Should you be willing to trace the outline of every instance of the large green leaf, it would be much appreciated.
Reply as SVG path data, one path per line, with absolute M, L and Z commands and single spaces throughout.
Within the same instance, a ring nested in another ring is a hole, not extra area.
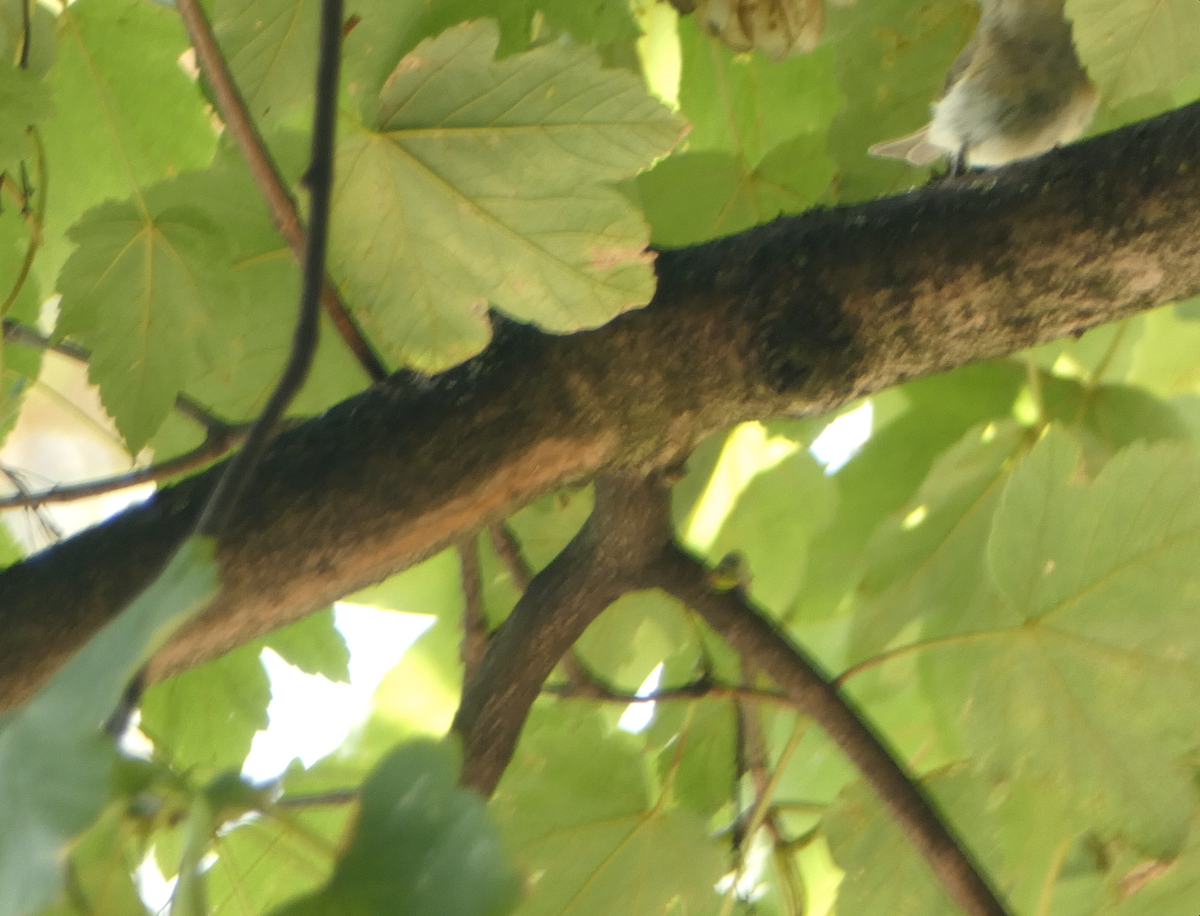
M 860 604 L 852 629 L 850 659 L 855 662 L 880 651 L 910 624 L 940 613 L 961 613 L 974 602 L 991 600 L 984 571 L 984 549 L 999 496 L 1007 477 L 1010 462 L 1021 446 L 1026 432 L 1012 422 L 974 428 L 934 463 L 927 478 L 903 512 L 884 519 L 865 551 L 866 570 L 858 591 Z
M 986 554 L 994 600 L 940 608 L 924 629 L 929 646 L 925 663 L 934 697 L 949 721 L 956 721 L 982 767 L 1027 785 L 1078 823 L 1124 834 L 1149 852 L 1167 855 L 1179 847 L 1196 790 L 1179 759 L 1195 744 L 1198 641 L 1194 620 L 1200 587 L 1194 561 L 1200 542 L 1200 458 L 1190 446 L 1174 443 L 1136 444 L 1116 455 L 1090 483 L 1081 474 L 1081 448 L 1064 433 L 1052 428 L 1009 478 L 996 511 Z
M 862 574 L 867 544 L 888 513 L 900 511 L 926 477 L 934 460 L 976 425 L 1011 417 L 1012 407 L 1025 374 L 1010 362 L 994 362 L 965 367 L 947 374 L 907 384 L 888 395 L 888 399 L 906 401 L 906 409 L 890 420 L 879 418 L 884 398 L 873 398 L 877 418 L 872 436 L 855 456 L 833 476 L 839 491 L 838 510 L 828 529 L 812 542 L 809 571 L 799 605 L 802 619 L 822 618 L 853 603 L 856 597 L 854 587 Z
M 81 0 L 68 6 L 58 17 L 59 55 L 51 74 L 56 114 L 43 129 L 52 186 L 44 230 L 45 245 L 37 261 L 44 287 L 52 287 L 57 271 L 71 250 L 66 231 L 84 212 L 109 198 L 123 199 L 174 173 L 208 164 L 216 138 L 197 89 L 177 62 L 188 45 L 176 11 L 144 0 Z
M 29 702 L 0 719 L 0 916 L 23 916 L 49 903 L 61 884 L 62 852 L 69 842 L 97 817 L 106 799 L 114 748 L 100 727 L 115 708 L 130 678 L 178 628 L 205 606 L 218 589 L 212 540 L 194 536 L 184 543 L 160 576 L 49 680 Z
M 137 453 L 163 422 L 178 393 L 204 369 L 222 361 L 227 343 L 217 331 L 217 319 L 223 313 L 235 313 L 243 309 L 232 271 L 228 242 L 221 228 L 196 209 L 180 203 L 169 182 L 134 201 L 108 202 L 89 211 L 70 231 L 79 246 L 63 267 L 59 280 L 62 302 L 59 329 L 92 350 L 88 377 L 99 386 L 101 398 L 133 454 Z
M 1200 64 L 1200 48 L 1192 38 L 1200 32 L 1200 5 L 1189 0 L 1066 0 L 1065 11 L 1074 24 L 1074 38 L 1080 59 L 1110 105 L 1141 95 L 1163 90 L 1169 91 L 1194 74 Z
M 185 392 L 227 420 L 249 420 L 258 415 L 275 384 L 290 351 L 300 295 L 300 273 L 288 249 L 274 227 L 259 190 L 235 149 L 225 144 L 210 169 L 180 174 L 169 183 L 176 202 L 201 214 L 220 229 L 227 245 L 225 260 L 216 270 L 228 273 L 240 300 L 252 307 L 222 308 L 213 314 L 213 334 L 219 341 L 219 360 L 199 366 Z M 322 315 L 321 339 L 305 384 L 288 410 L 295 415 L 314 414 L 362 389 L 368 380 L 332 326 Z M 204 433 L 195 423 L 172 413 L 152 443 L 157 455 L 168 456 L 198 445 Z M 270 137 L 270 150 L 288 180 L 302 172 L 307 152 L 301 138 L 288 133 Z
M 287 114 L 291 106 L 312 95 L 315 84 L 315 69 L 320 2 L 313 0 L 215 0 L 212 9 L 212 25 L 232 73 L 252 115 L 258 123 Z
M 941 774 L 927 781 L 924 787 L 1003 897 L 1020 913 L 1045 912 L 1041 894 L 1053 889 L 1057 876 L 1054 862 L 1056 849 L 1073 838 L 1070 826 L 1055 822 L 1044 806 L 1040 811 L 1008 793 L 1004 785 L 990 785 L 975 775 L 963 770 Z M 884 912 L 905 916 L 949 916 L 960 912 L 934 877 L 927 864 L 868 787 L 858 781 L 845 789 L 821 821 L 835 860 L 846 872 L 838 893 L 837 906 L 840 916 L 862 916 Z
M 648 95 L 638 79 L 623 71 L 602 71 L 592 51 L 552 45 L 494 62 L 498 33 L 493 21 L 459 25 L 419 46 L 398 64 L 365 120 L 339 142 L 331 253 L 333 270 L 344 281 L 357 314 L 373 336 L 401 361 L 432 369 L 458 362 L 482 348 L 491 334 L 485 313 L 489 305 L 550 331 L 565 332 L 598 325 L 649 300 L 654 283 L 645 225 L 637 212 L 606 183 L 631 176 L 673 147 L 681 131 L 678 119 Z
M 529 719 L 514 758 L 494 796 L 492 808 L 523 869 L 535 876 L 518 911 L 522 916 L 615 913 L 637 916 L 670 912 L 685 914 L 707 913 L 717 906 L 713 885 L 726 868 L 721 847 L 707 836 L 703 821 L 690 811 L 651 804 L 636 739 L 623 733 L 604 734 L 601 718 L 593 711 L 564 704 L 538 704 Z
M 511 910 L 519 885 L 501 850 L 496 830 L 489 821 L 482 798 L 456 786 L 459 764 L 447 747 L 422 741 L 404 744 L 382 761 L 363 786 L 359 814 L 349 845 L 325 888 L 276 912 L 283 916 L 344 916 L 498 916 Z

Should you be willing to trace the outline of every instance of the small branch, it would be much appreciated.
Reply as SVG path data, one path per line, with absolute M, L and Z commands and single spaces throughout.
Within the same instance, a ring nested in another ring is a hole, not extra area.
M 487 625 L 483 610 L 482 587 L 478 551 L 477 536 L 471 536 L 458 546 L 461 584 L 464 593 L 463 636 L 460 645 L 460 658 L 464 665 L 464 682 L 469 681 L 477 670 L 486 650 L 488 641 Z
M 488 526 L 489 535 L 494 549 L 507 570 L 515 587 L 522 592 L 527 589 L 533 576 L 533 572 L 524 557 L 518 541 L 506 522 L 498 522 Z
M 311 199 L 309 232 L 303 258 L 303 281 L 298 318 L 289 359 L 274 391 L 247 435 L 245 443 L 227 465 L 205 506 L 195 529 L 202 535 L 217 537 L 262 458 L 287 407 L 302 386 L 314 356 L 318 340 L 321 290 L 324 284 L 324 271 L 333 170 L 336 108 L 340 60 L 342 0 L 323 0 L 310 162 L 307 178 Z M 181 0 L 178 7 L 193 30 L 207 23 L 195 0 Z M 211 65 L 215 43 L 206 50 Z
M 707 568 L 672 544 L 648 573 L 650 581 L 694 609 L 743 656 L 751 659 L 790 697 L 797 707 L 817 722 L 854 764 L 890 810 L 897 823 L 922 854 L 953 900 L 970 916 L 1008 916 L 1008 910 L 917 783 L 911 779 L 880 737 L 848 699 L 844 698 L 806 654 L 783 634 L 736 589 L 717 592 L 710 587 Z
M 183 454 L 156 464 L 110 477 L 76 484 L 59 485 L 38 493 L 21 489 L 18 495 L 0 498 L 0 510 L 34 507 L 50 503 L 63 503 L 103 495 L 143 484 L 171 478 L 200 467 L 220 458 L 241 442 L 245 435 L 245 428 L 229 426 L 219 427 L 214 426 L 200 445 Z
M 642 477 L 609 476 L 598 477 L 592 514 L 569 544 L 533 579 L 508 618 L 493 635 L 476 675 L 464 685 L 463 699 L 451 728 L 462 737 L 464 753 L 462 783 L 489 796 L 494 790 L 515 749 L 523 723 L 546 678 L 588 626 L 614 599 L 637 586 L 642 568 L 671 538 L 667 506 L 659 485 Z
M 197 0 L 178 0 L 177 7 L 196 54 L 198 66 L 212 89 L 220 115 L 231 131 L 247 164 L 267 203 L 277 230 L 288 245 L 297 262 L 303 264 L 307 243 L 296 205 L 249 114 L 218 45 L 206 15 Z M 354 321 L 333 285 L 324 275 L 323 267 L 319 303 L 372 382 L 379 382 L 390 374 Z
M 693 681 L 672 687 L 664 688 L 643 696 L 618 691 L 598 675 L 575 661 L 575 677 L 565 683 L 544 685 L 542 693 L 565 699 L 585 699 L 626 704 L 645 702 L 666 702 L 702 699 L 732 699 L 756 703 L 764 702 L 793 708 L 793 704 L 785 695 L 776 692 L 748 687 L 719 683 L 707 676 L 703 676 Z M 569 652 L 564 659 L 573 657 Z
M 18 492 L 17 500 L 30 496 L 30 490 L 18 472 L 0 464 L 0 472 Z M 61 540 L 63 534 L 61 529 L 47 513 L 40 511 L 36 511 L 35 516 L 45 532 L 54 541 Z M 19 506 L 7 506 L 5 500 L 0 500 L 0 511 L 9 508 L 19 508 Z M 31 503 L 28 507 L 35 507 L 37 503 Z
M 339 790 L 330 790 L 325 792 L 308 794 L 284 795 L 274 801 L 271 807 L 278 808 L 305 808 L 323 806 L 338 806 L 352 803 L 358 800 L 360 793 L 359 788 L 348 788 Z

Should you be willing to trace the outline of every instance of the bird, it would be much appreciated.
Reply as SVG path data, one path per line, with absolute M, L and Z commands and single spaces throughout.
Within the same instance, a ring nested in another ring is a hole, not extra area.
M 951 174 L 958 174 L 968 167 L 994 167 L 1040 154 L 1081 137 L 1099 103 L 1099 92 L 1077 57 L 1070 23 L 1063 16 L 1063 0 L 980 0 L 981 14 L 976 31 L 948 70 L 940 99 L 931 106 L 931 122 L 910 135 L 876 144 L 867 150 L 873 156 L 902 159 L 921 167 L 944 156 L 949 157 Z

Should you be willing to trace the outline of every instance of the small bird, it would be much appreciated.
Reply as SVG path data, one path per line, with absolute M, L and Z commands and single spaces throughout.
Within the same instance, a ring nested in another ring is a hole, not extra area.
M 1040 154 L 1054 147 L 1078 139 L 1090 121 L 1100 96 L 1076 55 L 1070 23 L 1063 16 L 1063 0 L 980 0 L 981 16 L 976 32 L 948 70 L 941 98 L 932 107 L 932 121 L 911 135 L 873 145 L 868 152 L 878 157 L 904 159 L 915 165 L 928 165 L 940 157 L 949 155 L 951 175 L 969 166 L 991 167 Z

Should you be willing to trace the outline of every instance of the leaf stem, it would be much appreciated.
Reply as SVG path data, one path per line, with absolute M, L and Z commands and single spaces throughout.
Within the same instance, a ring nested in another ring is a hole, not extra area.
M 177 8 L 196 53 L 197 64 L 211 87 L 219 113 L 232 134 L 252 175 L 267 203 L 277 230 L 286 242 L 297 262 L 304 263 L 308 241 L 296 205 L 277 166 L 271 157 L 235 83 L 204 11 L 197 0 L 177 0 Z M 388 371 L 357 325 L 332 283 L 325 276 L 322 264 L 320 304 L 370 380 L 375 383 L 387 377 Z M 315 212 L 310 215 L 310 223 L 315 223 Z M 309 233 L 315 232 L 315 226 L 310 224 Z
M 306 178 L 311 194 L 310 223 L 303 265 L 303 284 L 298 318 L 288 362 L 276 387 L 248 434 L 241 450 L 235 454 L 210 496 L 197 525 L 199 534 L 216 537 L 225 526 L 238 500 L 260 462 L 286 408 L 303 384 L 314 356 L 318 338 L 333 172 L 335 125 L 342 22 L 342 0 L 322 0 L 317 80 L 310 163 Z M 191 10 L 185 21 L 205 21 L 195 0 L 180 0 L 178 8 Z

